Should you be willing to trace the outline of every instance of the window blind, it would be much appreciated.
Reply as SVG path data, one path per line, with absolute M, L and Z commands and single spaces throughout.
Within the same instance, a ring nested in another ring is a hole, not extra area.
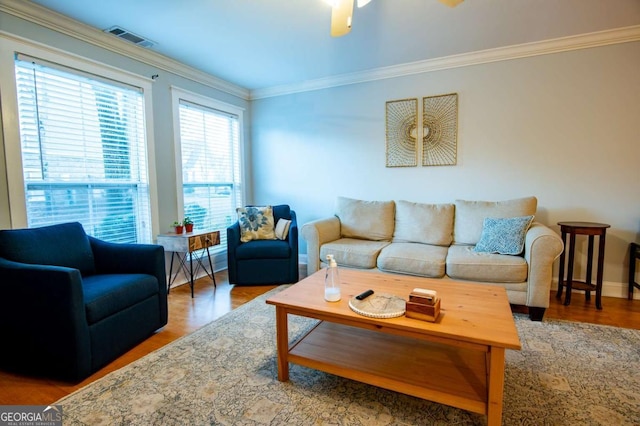
M 133 89 L 121 84 L 113 84 L 61 66 L 52 67 L 16 58 L 15 65 L 21 145 L 28 226 L 34 227 L 72 221 L 81 222 L 88 234 L 112 242 L 146 243 L 152 241 L 151 228 L 143 96 L 140 89 Z
M 216 247 L 215 252 L 226 250 L 226 232 L 223 231 L 237 219 L 235 209 L 242 204 L 242 191 L 240 175 L 240 149 L 239 116 L 180 99 L 179 110 L 181 158 L 183 189 L 184 214 L 193 220 L 195 229 L 208 229 L 221 230 L 221 245 Z

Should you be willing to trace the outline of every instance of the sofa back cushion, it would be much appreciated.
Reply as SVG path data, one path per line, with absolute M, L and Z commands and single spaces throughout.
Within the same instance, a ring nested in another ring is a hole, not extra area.
M 455 205 L 454 240 L 454 244 L 468 244 L 473 245 L 477 244 L 481 236 L 485 218 L 505 218 L 535 215 L 537 207 L 537 198 L 532 196 L 523 198 L 492 202 L 488 201 L 478 201 L 456 200 Z
M 291 210 L 289 205 L 283 204 L 281 205 L 273 205 L 272 207 L 273 209 L 274 223 L 278 224 L 277 223 L 279 219 L 291 220 Z
M 76 222 L 27 229 L 5 230 L 0 231 L 0 256 L 12 261 L 30 264 L 50 265 L 68 267 L 78 269 L 84 275 L 89 275 L 95 273 L 95 266 L 93 253 L 87 236 L 82 225 Z
M 401 200 L 396 202 L 395 217 L 395 228 L 393 236 L 393 242 L 412 242 L 443 246 L 449 246 L 453 240 L 454 204 L 429 204 L 417 203 Z
M 365 201 L 343 197 L 338 197 L 336 205 L 336 216 L 340 219 L 341 225 L 341 236 L 344 238 L 352 238 L 379 241 L 392 239 L 394 228 L 394 221 L 395 205 L 394 201 Z

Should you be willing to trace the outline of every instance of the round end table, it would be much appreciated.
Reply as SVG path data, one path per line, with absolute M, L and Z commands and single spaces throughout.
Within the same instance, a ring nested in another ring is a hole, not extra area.
M 565 306 L 569 305 L 571 301 L 572 290 L 575 289 L 585 291 L 585 297 L 586 301 L 590 301 L 591 292 L 596 291 L 596 309 L 602 310 L 602 305 L 601 301 L 605 245 L 606 229 L 611 226 L 608 224 L 588 222 L 557 222 L 561 229 L 562 238 L 565 248 L 560 257 L 558 288 L 556 298 L 561 298 L 564 286 L 567 289 L 564 302 Z M 575 254 L 575 243 L 576 235 L 588 235 L 588 248 L 586 277 L 585 281 L 579 281 L 573 280 L 573 270 Z M 594 249 L 594 237 L 599 236 L 598 259 L 598 265 L 595 285 L 592 282 L 593 259 Z M 567 273 L 566 280 L 564 274 L 565 266 L 565 255 L 567 252 L 567 233 L 569 236 Z

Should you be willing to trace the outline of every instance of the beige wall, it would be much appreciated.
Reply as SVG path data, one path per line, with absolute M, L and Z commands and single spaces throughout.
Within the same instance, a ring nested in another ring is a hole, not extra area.
M 607 295 L 625 295 L 629 241 L 640 241 L 640 186 L 640 43 L 635 42 L 492 63 L 258 100 L 252 103 L 252 136 L 254 188 L 257 203 L 287 202 L 296 210 L 301 223 L 332 214 L 335 197 L 339 195 L 372 200 L 403 199 L 426 202 L 450 202 L 456 199 L 499 200 L 530 195 L 538 196 L 539 206 L 537 219 L 559 232 L 558 221 L 573 220 L 605 222 L 612 225 L 607 236 L 605 274 Z M 389 100 L 453 93 L 459 94 L 459 131 L 458 162 L 457 166 L 394 168 L 385 168 L 385 102 Z M 577 262 L 582 263 L 587 244 L 580 239 Z

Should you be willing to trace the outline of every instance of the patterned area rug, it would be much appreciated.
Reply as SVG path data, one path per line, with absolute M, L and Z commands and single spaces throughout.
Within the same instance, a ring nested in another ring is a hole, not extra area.
M 345 379 L 292 364 L 289 383 L 277 381 L 275 342 L 275 308 L 264 303 L 270 292 L 238 308 L 227 315 L 58 401 L 63 406 L 64 424 L 109 425 L 367 425 L 482 425 L 487 423 L 483 416 Z M 640 331 L 579 323 L 557 321 L 531 322 L 525 315 L 515 315 L 516 323 L 523 347 L 522 351 L 507 351 L 503 425 L 640 425 Z M 290 333 L 300 334 L 313 324 L 313 320 L 290 316 Z

